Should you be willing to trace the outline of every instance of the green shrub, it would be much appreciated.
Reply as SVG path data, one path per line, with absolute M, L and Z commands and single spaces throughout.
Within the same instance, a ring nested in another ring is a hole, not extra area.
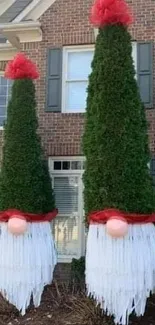
M 38 124 L 36 112 L 35 87 L 32 80 L 28 79 L 23 79 L 19 80 L 15 80 L 12 89 L 12 96 L 8 106 L 8 111 L 7 122 L 5 126 L 4 142 L 0 187 L 0 210 L 5 210 L 11 208 L 15 208 L 24 212 L 37 213 L 45 213 L 51 211 L 55 206 L 53 193 L 47 164 L 45 162 L 42 151 L 40 139 L 37 133 Z
M 97 38 L 94 58 L 92 64 L 92 72 L 89 78 L 86 118 L 83 140 L 83 150 L 86 157 L 86 167 L 84 175 L 84 191 L 85 211 L 87 216 L 91 211 L 101 210 L 105 208 L 114 208 L 121 209 L 128 212 L 147 213 L 152 213 L 155 209 L 155 192 L 152 186 L 152 180 L 147 165 L 150 159 L 147 130 L 147 125 L 144 107 L 141 100 L 137 83 L 135 76 L 135 70 L 132 57 L 132 48 L 131 37 L 126 27 L 119 25 L 111 25 L 100 29 L 99 34 Z
M 83 288 L 84 287 L 85 279 L 85 257 L 81 257 L 80 259 L 73 259 L 71 265 L 71 280 L 72 284 L 73 284 L 79 287 L 79 288 Z

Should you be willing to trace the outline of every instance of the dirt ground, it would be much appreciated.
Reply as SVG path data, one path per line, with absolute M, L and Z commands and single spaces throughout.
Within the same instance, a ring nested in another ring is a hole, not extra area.
M 64 290 L 53 287 L 47 287 L 43 295 L 41 305 L 38 309 L 34 309 L 32 305 L 24 317 L 21 317 L 15 308 L 11 306 L 1 298 L 0 301 L 0 325 L 112 325 L 114 324 L 112 320 L 102 315 L 101 315 L 100 311 L 96 309 L 93 303 L 87 298 L 79 293 L 69 293 L 66 289 Z M 146 311 L 145 316 L 139 319 L 133 316 L 130 321 L 130 325 L 155 325 L 155 297 L 149 300 Z

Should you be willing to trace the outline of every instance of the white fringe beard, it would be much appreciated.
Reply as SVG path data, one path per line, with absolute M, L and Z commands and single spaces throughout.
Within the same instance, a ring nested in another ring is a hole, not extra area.
M 130 314 L 135 311 L 136 315 L 140 316 L 144 315 L 147 298 L 154 292 L 155 284 L 155 227 L 151 222 L 150 224 L 136 225 L 129 225 L 129 231 L 126 237 L 119 239 L 114 239 L 106 233 L 106 225 L 90 225 L 88 235 L 86 259 L 86 283 L 88 294 L 92 296 L 104 311 L 109 315 L 114 316 L 115 320 L 115 324 L 120 324 L 124 325 L 128 324 Z
M 7 223 L 0 223 L 0 291 L 4 298 L 14 305 L 24 315 L 32 297 L 35 307 L 40 306 L 41 296 L 45 285 L 50 284 L 52 281 L 54 268 L 56 264 L 56 255 L 54 243 L 51 232 L 50 222 L 37 222 L 28 224 L 28 231 L 23 235 L 16 236 L 9 233 L 7 227 Z

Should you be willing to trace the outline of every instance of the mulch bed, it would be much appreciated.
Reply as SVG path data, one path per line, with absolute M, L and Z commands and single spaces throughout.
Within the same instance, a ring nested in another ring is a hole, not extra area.
M 85 298 L 83 294 L 80 299 L 80 294 L 66 292 L 66 289 L 64 289 L 65 293 L 63 293 L 63 289 L 59 290 L 58 288 L 54 287 L 47 287 L 43 295 L 41 305 L 38 309 L 34 309 L 32 305 L 29 309 L 24 317 L 20 316 L 16 309 L 3 300 L 3 298 L 0 298 L 0 325 L 112 325 L 114 324 L 112 320 L 106 317 L 97 315 L 92 316 L 91 313 L 89 316 L 89 310 L 86 306 L 86 316 L 84 311 L 85 307 L 81 306 L 81 313 L 78 308 L 76 311 L 76 298 L 78 302 L 77 304 L 79 309 L 79 304 L 83 300 L 85 305 Z M 133 316 L 131 318 L 129 325 L 155 325 L 155 297 L 152 297 L 148 302 L 146 311 L 145 316 L 139 319 Z M 80 315 L 77 317 L 74 315 L 79 312 Z M 93 309 L 90 304 L 89 308 L 92 310 Z M 88 305 L 89 303 L 88 299 L 87 301 Z M 82 317 L 80 320 L 80 316 Z

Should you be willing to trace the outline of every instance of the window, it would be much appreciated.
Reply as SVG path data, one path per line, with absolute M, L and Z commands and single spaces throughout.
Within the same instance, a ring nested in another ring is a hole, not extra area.
M 84 160 L 82 157 L 74 158 L 64 158 L 60 157 L 62 158 L 49 159 L 49 168 L 52 179 L 52 183 L 54 190 L 55 195 L 56 205 L 59 211 L 59 214 L 53 222 L 52 225 L 52 229 L 54 236 L 58 253 L 58 257 L 60 262 L 71 262 L 72 258 L 79 258 L 84 255 L 85 243 L 84 229 L 83 218 L 83 191 L 82 176 L 84 168 Z
M 63 86 L 62 99 L 63 111 L 71 113 L 78 112 L 85 112 L 86 104 L 86 99 L 87 95 L 86 91 L 88 84 L 88 77 L 91 71 L 91 64 L 93 57 L 94 51 L 94 47 L 84 47 L 80 47 L 64 48 L 63 63 L 64 70 L 63 73 Z
M 8 101 L 10 97 L 11 91 L 12 83 L 11 81 L 6 79 L 2 76 L 0 76 L 0 127 L 2 127 L 3 126 L 7 116 L 7 109 Z
M 85 255 L 86 240 L 87 234 L 84 224 L 84 217 L 83 194 L 83 186 L 82 177 L 85 167 L 85 157 L 79 157 L 75 158 L 73 157 L 59 157 L 55 158 L 49 158 L 49 167 L 50 173 L 52 180 L 52 184 L 54 191 L 55 195 L 56 205 L 59 211 L 58 215 L 52 223 L 52 230 L 55 240 L 57 250 L 58 254 L 58 258 L 59 262 L 71 262 L 72 258 L 79 258 Z M 148 166 L 153 177 L 153 182 L 155 187 L 155 159 L 152 159 L 150 164 Z
M 93 58 L 94 52 L 94 45 L 90 46 L 86 46 L 64 47 L 63 52 L 63 66 L 62 89 L 62 111 L 69 113 L 80 113 L 85 112 L 86 106 L 87 91 L 88 81 L 88 77 L 91 72 L 91 63 Z M 133 59 L 136 67 L 137 65 L 137 46 L 136 42 L 133 42 Z

